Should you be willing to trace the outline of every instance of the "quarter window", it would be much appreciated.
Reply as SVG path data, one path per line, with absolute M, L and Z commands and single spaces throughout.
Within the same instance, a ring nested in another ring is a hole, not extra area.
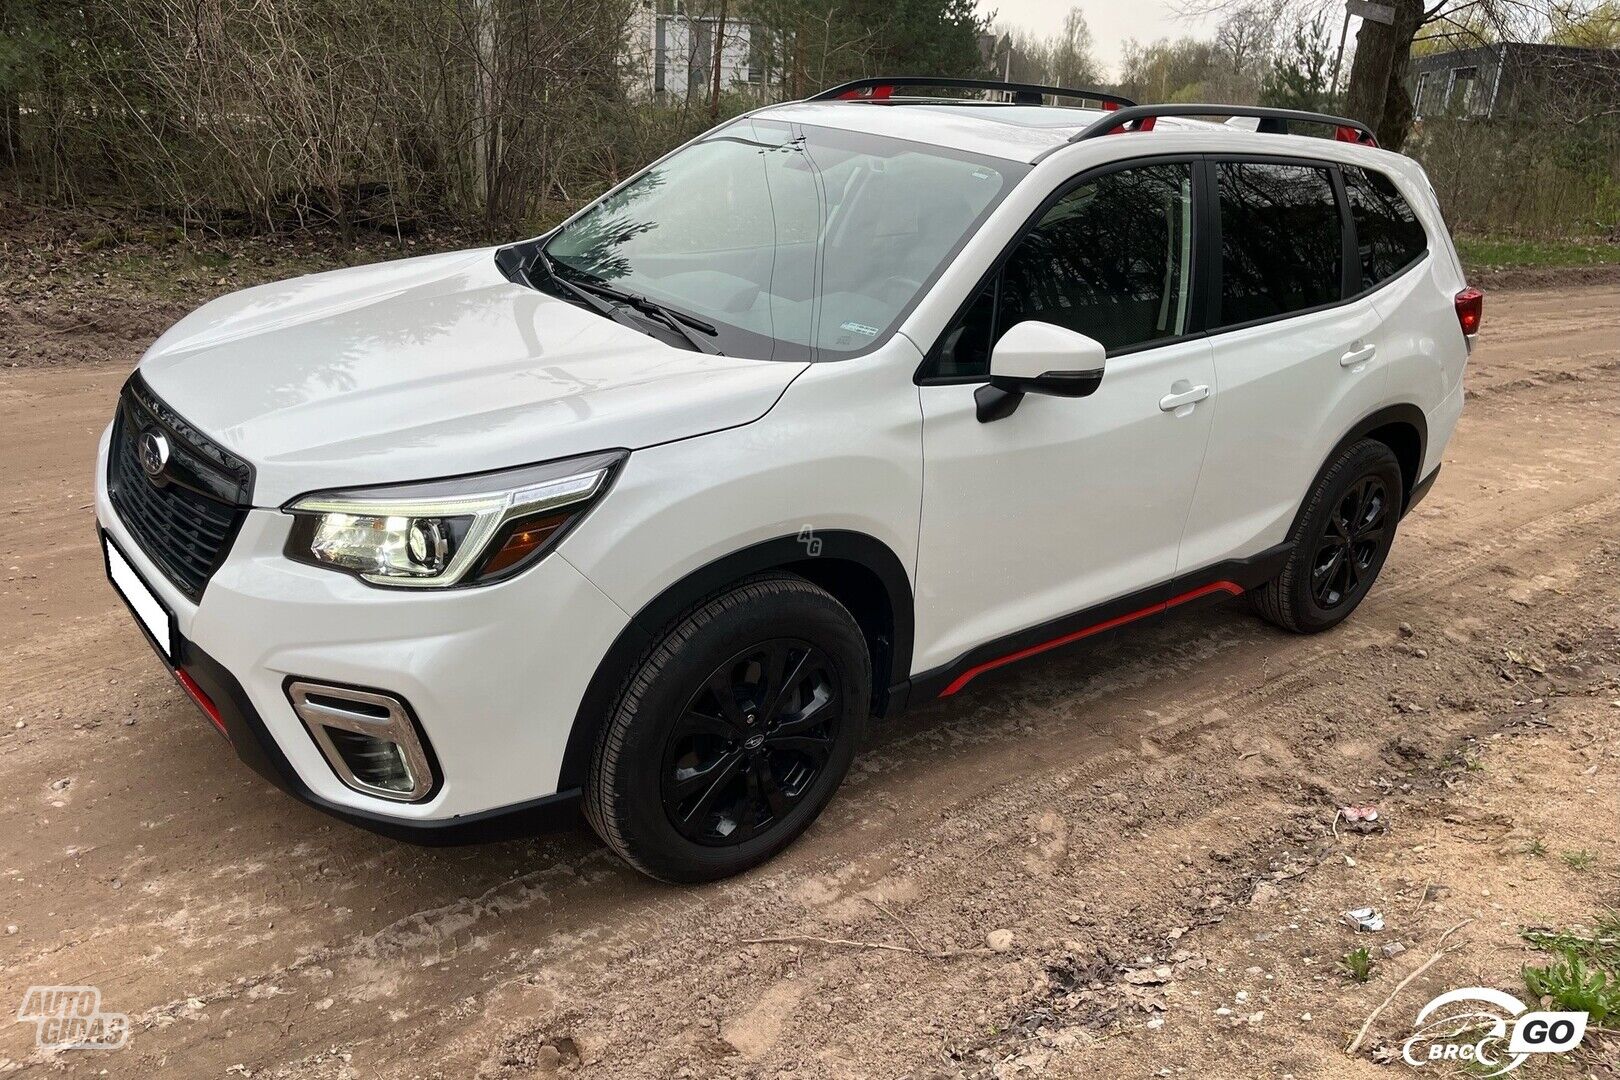
M 1189 311 L 1192 204 L 1191 164 L 1177 163 L 1133 168 L 1107 174 L 1067 192 L 1020 241 L 996 279 L 986 286 L 940 342 L 932 374 L 937 377 L 979 377 L 988 373 L 990 348 L 1009 327 L 1026 320 L 1049 322 L 1094 337 L 1111 352 L 1184 334 Z
M 1339 301 L 1342 294 L 1342 225 L 1333 187 L 1326 168 L 1247 162 L 1223 162 L 1217 166 L 1221 220 L 1222 276 L 1220 325 L 1234 325 L 1288 314 Z
M 1344 167 L 1342 171 L 1356 233 L 1363 288 L 1370 288 L 1394 276 L 1421 257 L 1428 250 L 1426 233 L 1411 207 L 1388 177 L 1381 173 L 1356 167 Z

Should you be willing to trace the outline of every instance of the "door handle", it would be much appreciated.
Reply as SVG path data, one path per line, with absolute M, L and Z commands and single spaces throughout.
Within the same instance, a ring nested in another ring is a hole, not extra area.
M 1185 391 L 1168 394 L 1159 400 L 1159 408 L 1165 412 L 1173 412 L 1185 406 L 1191 405 L 1206 399 L 1210 396 L 1210 387 L 1206 385 L 1199 385 Z
M 1352 349 L 1342 355 L 1339 362 L 1341 367 L 1350 368 L 1366 362 L 1372 360 L 1376 353 L 1376 344 L 1368 344 L 1361 347 Z

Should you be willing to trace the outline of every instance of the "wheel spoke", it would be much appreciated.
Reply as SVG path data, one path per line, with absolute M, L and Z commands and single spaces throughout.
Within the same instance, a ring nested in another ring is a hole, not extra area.
M 749 767 L 745 773 L 745 793 L 739 827 L 733 835 L 734 839 L 742 839 L 754 834 L 759 825 L 759 803 L 761 796 L 757 770 Z
M 1313 573 L 1313 595 L 1319 605 L 1325 608 L 1331 606 L 1337 582 L 1344 559 L 1344 548 L 1336 547 L 1326 563 L 1318 565 Z
M 1359 524 L 1356 530 L 1354 538 L 1358 540 L 1367 539 L 1371 533 L 1382 534 L 1387 517 L 1387 505 L 1381 502 L 1374 509 L 1370 516 Z
M 787 797 L 764 755 L 756 758 L 753 764 L 756 788 L 764 798 L 773 819 L 779 818 L 787 807 Z
M 818 688 L 817 695 L 797 714 L 780 720 L 771 733 L 772 737 L 792 736 L 810 731 L 823 724 L 833 715 L 834 697 Z
M 709 736 L 729 741 L 736 741 L 741 734 L 738 728 L 731 722 L 716 716 L 693 709 L 688 709 L 677 722 L 674 733 L 676 737 Z
M 725 668 L 714 673 L 706 684 L 706 688 L 718 702 L 720 719 L 730 727 L 731 733 L 734 737 L 745 737 L 747 726 L 745 718 L 736 698 L 731 672 Z
M 806 650 L 793 657 L 786 646 L 782 645 L 772 653 L 770 668 L 771 676 L 762 699 L 760 719 L 767 722 L 776 715 L 782 704 L 803 679 L 808 671 L 813 654 L 812 650 Z
M 741 750 L 728 752 L 707 768 L 675 782 L 672 793 L 675 805 L 669 808 L 683 821 L 696 824 L 705 822 L 716 800 L 738 775 L 745 761 Z M 695 793 L 701 793 L 683 814 L 679 808 Z
M 1348 552 L 1343 561 L 1345 582 L 1341 591 L 1341 595 L 1347 595 L 1359 589 L 1361 582 L 1361 573 L 1358 561 L 1353 552 Z
M 831 754 L 832 744 L 830 740 L 810 735 L 793 735 L 768 738 L 766 745 L 775 751 L 784 751 L 797 754 L 807 759 L 814 768 L 820 768 Z
M 1332 553 L 1326 562 L 1319 562 L 1313 571 L 1313 577 L 1322 582 L 1331 582 L 1340 561 L 1343 557 L 1344 549 L 1337 546 L 1332 549 Z

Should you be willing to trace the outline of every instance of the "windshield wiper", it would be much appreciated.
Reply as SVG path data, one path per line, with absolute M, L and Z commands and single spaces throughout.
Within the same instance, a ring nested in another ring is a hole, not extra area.
M 624 291 L 596 280 L 591 280 L 576 284 L 564 281 L 566 285 L 617 301 L 655 319 L 687 340 L 693 348 L 711 355 L 724 355 L 713 343 L 692 333 L 693 329 L 712 337 L 718 333 L 716 327 L 702 320 L 662 305 L 646 297 Z
M 553 262 L 543 249 L 536 247 L 533 258 L 525 269 L 525 277 L 532 279 L 532 271 L 538 268 L 557 291 L 577 300 L 598 313 L 617 322 L 623 322 L 620 310 L 596 295 L 565 279 L 556 272 Z
M 578 300 L 604 316 L 622 324 L 640 327 L 639 323 L 626 321 L 621 309 L 608 301 L 614 301 L 655 319 L 662 325 L 680 335 L 694 350 L 713 355 L 724 355 L 717 347 L 690 332 L 688 325 L 712 336 L 718 332 L 715 327 L 703 321 L 665 307 L 647 298 L 628 293 L 595 280 L 578 283 L 569 280 L 558 273 L 554 262 L 541 247 L 536 247 L 532 259 L 526 268 L 525 277 L 532 279 L 532 271 L 538 269 L 556 290 Z

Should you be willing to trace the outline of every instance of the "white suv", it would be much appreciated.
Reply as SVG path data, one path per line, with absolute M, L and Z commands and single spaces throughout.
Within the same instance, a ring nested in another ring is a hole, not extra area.
M 251 767 L 307 803 L 384 833 L 428 840 L 517 833 L 580 807 L 611 848 L 644 872 L 680 882 L 719 878 L 769 858 L 808 826 L 839 786 L 870 717 L 943 696 L 1012 661 L 1208 599 L 1247 593 L 1263 616 L 1294 632 L 1331 628 L 1357 606 L 1379 573 L 1401 517 L 1431 485 L 1463 403 L 1463 370 L 1480 316 L 1424 173 L 1347 119 L 1232 106 L 1137 106 L 1096 92 L 938 81 L 959 98 L 897 96 L 911 80 L 870 80 L 731 120 L 655 163 L 544 236 L 514 245 L 338 271 L 255 288 L 209 303 L 162 335 L 130 378 L 99 454 L 95 503 L 110 577 L 177 678 Z M 1102 110 L 1043 105 L 1057 92 L 1102 101 Z M 1287 133 L 1325 124 L 1335 139 Z M 985 85 L 1011 101 L 968 98 Z

